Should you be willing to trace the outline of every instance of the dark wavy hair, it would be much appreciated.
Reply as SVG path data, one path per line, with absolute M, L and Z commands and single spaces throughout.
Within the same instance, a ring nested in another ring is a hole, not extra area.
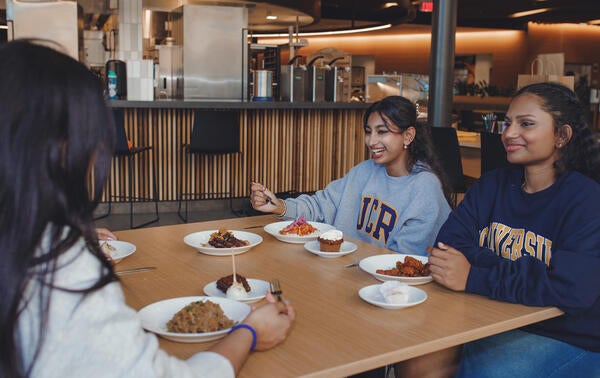
M 53 42 L 21 40 L 8 43 L 0 47 L 0 206 L 0 249 L 2 256 L 0 279 L 0 377 L 16 377 L 29 375 L 41 348 L 50 301 L 51 291 L 57 289 L 85 294 L 96 290 L 116 279 L 111 266 L 100 250 L 93 222 L 93 212 L 100 198 L 110 165 L 114 140 L 112 118 L 106 106 L 100 81 L 83 65 L 71 58 L 47 46 Z M 72 290 L 54 286 L 54 274 L 57 268 L 57 259 L 82 238 L 88 246 L 81 253 L 92 253 L 102 264 L 100 278 L 85 290 Z M 29 298 L 23 295 L 28 282 L 38 280 L 43 288 L 39 292 L 41 320 L 38 345 L 21 345 L 17 335 L 17 321 Z M 26 367 L 19 351 L 24 348 L 35 348 L 34 363 Z M 40 250 L 42 238 L 49 247 Z
M 562 126 L 569 125 L 573 131 L 571 139 L 561 148 L 559 160 L 555 162 L 556 175 L 558 176 L 566 171 L 578 171 L 600 183 L 600 145 L 588 124 L 585 109 L 574 92 L 561 84 L 545 82 L 532 84 L 518 90 L 514 98 L 527 93 L 532 94 L 541 99 L 543 109 L 552 116 L 554 125 L 555 133 L 559 133 Z
M 365 113 L 363 120 L 363 128 L 366 130 L 368 119 L 371 114 L 376 113 L 382 118 L 385 127 L 391 132 L 397 132 L 390 128 L 390 123 L 397 127 L 402 132 L 412 126 L 416 131 L 414 141 L 408 146 L 409 158 L 409 170 L 411 170 L 413 165 L 418 161 L 426 163 L 430 169 L 440 180 L 445 197 L 449 203 L 453 203 L 452 194 L 446 174 L 442 170 L 437 156 L 434 150 L 429 129 L 426 124 L 417 122 L 417 110 L 415 104 L 406 98 L 401 96 L 388 96 L 381 100 L 372 104 Z

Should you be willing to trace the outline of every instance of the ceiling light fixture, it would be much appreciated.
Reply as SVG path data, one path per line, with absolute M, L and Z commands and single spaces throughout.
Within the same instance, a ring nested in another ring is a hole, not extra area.
M 267 10 L 267 12 L 266 19 L 269 20 L 276 20 L 278 17 L 274 15 L 271 14 L 271 10 Z
M 518 12 L 508 15 L 509 18 L 519 18 L 542 13 L 552 10 L 552 8 L 540 8 L 538 9 L 530 10 L 528 11 Z
M 398 3 L 396 2 L 386 2 L 383 7 L 386 8 L 395 7 L 393 6 L 398 6 Z
M 309 36 L 322 36 L 333 35 L 346 34 L 359 33 L 380 30 L 389 28 L 393 25 L 389 24 L 386 24 L 384 25 L 376 26 L 374 27 L 360 28 L 341 30 L 330 31 L 316 32 L 306 32 L 296 34 L 300 37 Z M 290 34 L 286 33 L 258 34 L 254 33 L 253 36 L 256 37 L 267 38 L 271 38 L 288 37 Z

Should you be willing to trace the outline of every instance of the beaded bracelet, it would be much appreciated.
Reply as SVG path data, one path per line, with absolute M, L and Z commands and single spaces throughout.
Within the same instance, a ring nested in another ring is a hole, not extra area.
M 277 215 L 281 217 L 284 216 L 287 211 L 287 206 L 285 200 L 280 200 L 283 205 L 283 212 L 280 214 Z
M 243 324 L 238 324 L 232 327 L 228 334 L 230 334 L 235 331 L 235 330 L 244 328 L 250 331 L 252 335 L 253 340 L 251 346 L 250 351 L 252 351 L 255 349 L 257 342 L 257 336 L 256 332 L 253 327 L 247 324 L 241 323 Z

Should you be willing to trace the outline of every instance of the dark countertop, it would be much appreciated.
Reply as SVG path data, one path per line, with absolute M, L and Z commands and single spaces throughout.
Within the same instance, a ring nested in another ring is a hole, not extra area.
M 160 99 L 162 100 L 146 101 L 108 100 L 109 106 L 117 108 L 178 109 L 313 109 L 317 110 L 321 109 L 326 110 L 331 109 L 335 110 L 352 109 L 367 109 L 372 103 L 350 102 L 325 102 L 321 103 L 303 102 L 282 102 L 276 101 L 270 102 L 258 101 L 258 102 L 235 100 L 213 100 L 191 99 Z M 506 111 L 511 98 L 505 97 L 485 97 L 485 98 L 466 96 L 455 96 L 453 106 L 455 111 L 468 110 Z
M 325 109 L 365 109 L 372 104 L 369 103 L 351 102 L 352 103 L 342 102 L 330 102 L 322 103 L 300 102 L 249 102 L 235 100 L 227 101 L 170 99 L 172 100 L 139 101 L 113 100 L 108 101 L 109 106 L 117 108 L 143 108 L 166 109 Z
M 483 97 L 475 96 L 460 96 L 454 96 L 453 105 L 454 110 L 459 111 L 469 111 L 492 112 L 506 112 L 512 97 L 490 96 Z

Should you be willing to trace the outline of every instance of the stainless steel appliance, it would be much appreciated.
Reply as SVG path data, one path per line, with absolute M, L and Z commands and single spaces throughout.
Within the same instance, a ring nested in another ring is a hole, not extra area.
M 318 59 L 322 59 L 324 57 L 321 55 L 315 57 L 307 64 L 308 78 L 308 100 L 312 102 L 325 102 L 325 81 L 326 67 L 316 66 L 315 63 Z
M 252 99 L 253 96 L 259 96 L 254 93 L 254 81 L 253 72 L 263 70 L 267 70 L 271 72 L 271 85 L 270 89 L 272 99 L 280 99 L 279 93 L 280 67 L 280 47 L 277 45 L 250 43 L 248 45 L 248 67 L 246 75 L 244 75 L 244 79 L 247 84 L 245 88 L 245 92 L 244 100 Z M 249 37 L 246 32 L 243 37 L 246 41 Z
M 71 1 L 50 1 L 28 2 L 13 0 L 7 0 L 7 6 L 12 12 L 7 12 L 7 18 L 11 19 L 10 14 L 12 13 L 13 29 L 13 34 L 8 36 L 8 40 L 26 38 L 43 39 L 56 42 L 60 46 L 58 49 L 75 59 L 80 61 L 84 61 L 83 47 L 83 19 L 79 24 L 79 19 L 80 15 L 77 2 Z
M 101 30 L 84 30 L 84 40 L 85 60 L 85 64 L 89 67 L 101 67 L 105 65 L 106 59 L 106 50 L 104 44 L 104 32 Z
M 183 48 L 183 88 L 184 98 L 222 100 L 243 99 L 243 69 L 247 64 L 247 49 L 243 48 L 241 42 L 242 32 L 248 25 L 248 9 L 242 6 L 221 6 L 186 4 L 173 11 L 172 35 Z
M 272 78 L 273 76 L 273 72 L 269 70 L 254 70 L 253 73 L 253 79 L 252 86 L 253 90 L 252 101 L 273 101 L 272 89 L 273 83 Z
M 155 90 L 155 98 L 160 99 L 183 98 L 184 94 L 183 61 L 183 47 L 179 45 L 173 45 L 169 40 L 169 44 L 156 46 L 158 53 L 159 62 L 158 67 L 158 78 Z
M 348 95 L 345 91 L 345 77 L 346 71 L 344 67 L 338 67 L 335 63 L 345 58 L 346 57 L 340 56 L 327 63 L 326 67 L 327 67 L 325 75 L 325 100 L 329 102 L 343 102 L 347 100 Z
M 309 100 L 308 94 L 307 81 L 308 74 L 306 66 L 297 64 L 296 63 L 300 58 L 304 57 L 300 55 L 296 55 L 291 59 L 287 65 L 282 65 L 280 75 L 281 75 L 280 86 L 281 101 L 300 102 L 304 102 Z

